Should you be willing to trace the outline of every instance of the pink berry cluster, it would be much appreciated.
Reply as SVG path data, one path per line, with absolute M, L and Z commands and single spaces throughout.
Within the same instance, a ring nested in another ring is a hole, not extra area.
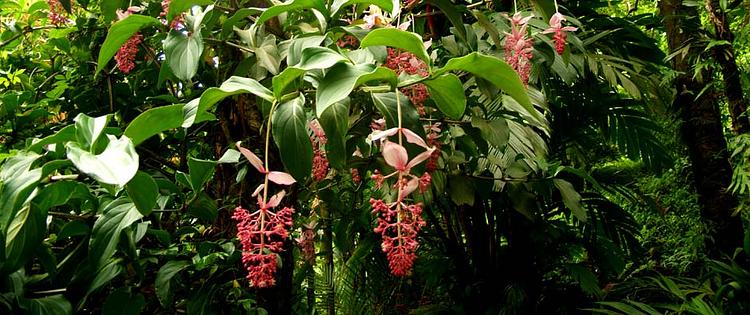
M 550 28 L 543 31 L 543 34 L 547 34 L 554 33 L 553 40 L 555 44 L 555 49 L 557 53 L 561 55 L 564 53 L 567 39 L 567 34 L 566 32 L 570 31 L 572 32 L 578 29 L 575 27 L 567 26 L 563 27 L 561 22 L 566 21 L 566 17 L 557 11 L 551 18 L 549 22 Z
M 288 237 L 288 230 L 292 225 L 292 215 L 294 209 L 286 207 L 274 213 L 267 206 L 263 207 L 259 204 L 260 209 L 252 214 L 242 207 L 236 207 L 232 218 L 237 221 L 237 235 L 243 248 L 242 261 L 248 273 L 246 277 L 254 287 L 261 288 L 275 286 L 275 274 L 277 267 L 277 260 L 276 255 L 283 250 L 283 243 Z
M 50 21 L 53 25 L 60 26 L 65 24 L 69 21 L 65 16 L 65 10 L 59 0 L 47 0 L 49 8 L 48 17 Z
M 507 18 L 511 21 L 511 34 L 506 34 L 504 48 L 505 56 L 505 60 L 519 75 L 523 83 L 527 86 L 532 67 L 531 60 L 533 57 L 533 38 L 529 37 L 527 31 L 527 24 L 532 16 L 522 17 L 520 13 L 516 13 L 511 17 Z
M 315 223 L 311 224 L 303 225 L 301 237 L 297 238 L 296 241 L 302 252 L 302 255 L 305 261 L 311 264 L 314 263 L 315 257 Z
M 319 181 L 325 178 L 329 169 L 329 163 L 323 147 L 327 142 L 327 138 L 322 128 L 317 120 L 312 120 L 308 125 L 313 134 L 310 138 L 313 144 L 313 151 L 314 155 L 313 160 L 313 166 L 312 175 L 314 181 Z
M 140 33 L 136 33 L 124 43 L 116 53 L 115 58 L 117 65 L 118 69 L 122 72 L 127 74 L 134 69 L 135 65 L 135 59 L 137 54 L 139 50 L 139 46 L 144 38 Z
M 425 126 L 427 134 L 426 135 L 427 144 L 435 149 L 430 156 L 426 162 L 425 167 L 427 172 L 431 172 L 435 171 L 439 167 L 438 162 L 441 152 L 442 142 L 439 140 L 440 136 L 440 124 L 438 121 L 437 123 L 430 125 Z
M 380 188 L 386 179 L 391 178 L 395 179 L 393 186 L 397 191 L 397 197 L 395 202 L 387 203 L 381 199 L 370 199 L 372 213 L 376 215 L 378 224 L 374 232 L 380 234 L 382 239 L 381 246 L 389 261 L 389 266 L 393 275 L 402 277 L 410 274 L 415 259 L 418 246 L 417 235 L 421 228 L 425 224 L 421 216 L 422 204 L 411 204 L 405 199 L 418 188 L 422 192 L 426 191 L 431 182 L 431 177 L 428 173 L 418 176 L 411 174 L 412 168 L 420 164 L 429 158 L 436 148 L 428 146 L 426 141 L 410 130 L 402 128 L 392 128 L 384 131 L 376 130 L 371 137 L 373 141 L 380 141 L 383 155 L 386 163 L 396 170 L 385 177 L 379 170 L 375 170 L 371 178 L 376 182 L 376 188 Z M 409 160 L 407 150 L 400 144 L 387 140 L 391 136 L 396 136 L 400 139 L 404 138 L 407 142 L 418 145 L 426 150 Z
M 396 203 L 388 205 L 384 201 L 377 199 L 370 199 L 370 203 L 372 207 L 372 213 L 378 216 L 378 224 L 374 231 L 382 236 L 382 249 L 386 254 L 391 272 L 394 276 L 404 277 L 410 275 L 416 256 L 416 251 L 419 245 L 417 239 L 418 233 L 425 224 L 421 216 L 422 208 L 421 204 L 408 205 L 404 203 Z
M 393 70 L 398 74 L 405 73 L 411 75 L 418 75 L 424 77 L 429 75 L 429 69 L 426 63 L 422 60 L 418 58 L 413 54 L 408 52 L 400 52 L 399 50 L 392 48 L 388 48 L 388 53 L 385 66 Z M 429 97 L 429 93 L 426 86 L 423 84 L 415 84 L 400 89 L 401 92 L 408 97 L 410 101 L 417 109 L 420 116 L 426 115 L 424 103 Z
M 268 170 L 262 161 L 251 151 L 241 146 L 238 141 L 237 147 L 253 167 L 265 176 L 264 183 L 256 188 L 252 195 L 257 198 L 257 211 L 250 213 L 240 206 L 236 208 L 232 217 L 237 223 L 237 236 L 242 246 L 242 262 L 248 273 L 246 277 L 254 288 L 267 288 L 275 285 L 275 273 L 277 269 L 277 254 L 283 251 L 284 242 L 289 236 L 288 230 L 292 227 L 292 216 L 294 209 L 290 207 L 284 207 L 276 212 L 272 210 L 279 206 L 286 193 L 282 190 L 268 199 L 268 183 L 272 182 L 279 185 L 290 185 L 296 182 L 288 173 Z
M 343 36 L 335 43 L 341 48 L 349 48 L 354 49 L 358 47 L 359 45 L 359 41 L 356 37 L 352 35 L 347 34 Z

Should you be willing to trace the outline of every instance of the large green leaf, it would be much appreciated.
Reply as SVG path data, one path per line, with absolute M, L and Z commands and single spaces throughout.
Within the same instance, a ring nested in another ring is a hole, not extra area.
M 200 191 L 203 189 L 203 185 L 209 181 L 212 177 L 214 173 L 217 162 L 216 161 L 197 159 L 189 156 L 188 161 L 188 165 L 190 181 L 191 186 L 194 191 Z
M 450 71 L 465 71 L 471 73 L 475 76 L 491 82 L 504 92 L 512 97 L 532 115 L 537 119 L 541 119 L 532 104 L 524 86 L 516 72 L 506 63 L 495 57 L 485 55 L 477 53 L 472 53 L 463 57 L 450 59 L 444 67 L 434 71 L 432 77 L 436 77 Z
M 345 168 L 348 156 L 346 148 L 346 136 L 348 131 L 349 117 L 349 105 L 343 102 L 339 102 L 328 107 L 320 116 L 319 121 L 326 135 L 328 141 L 325 146 L 327 157 L 331 165 L 336 168 L 341 169 Z
M 587 214 L 584 208 L 581 203 L 581 196 L 575 189 L 571 183 L 562 179 L 553 179 L 553 182 L 560 192 L 565 206 L 571 210 L 574 216 L 576 216 L 579 220 L 584 222 L 587 221 Z
M 472 117 L 471 125 L 479 130 L 482 138 L 492 145 L 498 148 L 502 148 L 507 145 L 510 137 L 510 132 L 507 121 L 505 119 L 487 120 L 477 117 Z
M 130 122 L 124 132 L 124 135 L 128 136 L 136 147 L 138 145 L 147 139 L 164 131 L 180 127 L 184 121 L 183 112 L 184 105 L 180 104 L 164 106 L 149 109 L 142 113 Z
M 307 129 L 307 121 L 303 106 L 305 97 L 301 96 L 285 103 L 280 104 L 273 114 L 272 129 L 274 140 L 280 152 L 282 162 L 291 175 L 298 181 L 301 182 L 310 175 L 312 167 L 312 161 L 313 155 L 312 146 Z
M 74 117 L 76 136 L 79 145 L 93 152 L 96 142 L 101 135 L 109 121 L 111 115 L 106 115 L 94 118 L 82 113 Z
M 423 40 L 420 36 L 414 33 L 401 30 L 397 28 L 381 28 L 372 31 L 361 41 L 360 46 L 362 48 L 373 46 L 385 46 L 397 48 L 413 53 L 418 58 L 424 61 L 429 65 L 431 65 L 431 60 L 424 45 Z
M 287 68 L 278 75 L 274 76 L 272 80 L 273 90 L 274 95 L 278 100 L 283 94 L 287 86 L 295 80 L 303 75 L 306 71 L 314 69 L 327 69 L 338 63 L 348 61 L 345 57 L 329 48 L 323 47 L 309 47 L 302 50 L 300 62 L 296 65 Z
M 169 309 L 172 305 L 172 299 L 173 291 L 171 283 L 172 278 L 178 273 L 188 267 L 189 263 L 186 261 L 181 261 L 171 260 L 162 266 L 157 273 L 155 283 L 155 291 L 159 301 L 162 306 Z
M 42 176 L 42 168 L 31 169 L 32 164 L 41 156 L 33 153 L 19 153 L 4 162 L 0 171 L 0 233 L 4 234 L 9 225 L 35 188 Z
M 203 44 L 201 32 L 194 32 L 187 34 L 177 30 L 171 30 L 164 42 L 164 49 L 167 63 L 175 76 L 181 80 L 186 81 L 191 79 L 196 74 L 200 62 L 200 58 L 203 52 Z
M 103 209 L 102 215 L 95 221 L 89 245 L 89 256 L 92 260 L 95 266 L 101 266 L 114 255 L 121 233 L 124 229 L 143 217 L 134 204 L 125 198 L 121 198 L 111 202 Z
M 129 197 L 130 197 L 136 207 L 144 216 L 150 214 L 156 205 L 159 194 L 157 184 L 151 176 L 144 172 L 138 171 L 134 177 L 127 183 L 125 187 Z
M 167 21 L 172 21 L 175 17 L 184 12 L 188 10 L 194 6 L 200 6 L 212 4 L 215 1 L 207 0 L 172 0 L 169 2 L 168 11 L 166 17 Z
M 45 146 L 53 144 L 63 144 L 69 141 L 76 141 L 76 127 L 73 123 L 61 129 L 56 133 L 41 139 L 36 139 L 32 140 L 31 145 L 29 145 L 27 149 L 28 151 L 37 152 Z
M 72 304 L 60 294 L 61 295 L 56 295 L 32 299 L 21 299 L 21 307 L 25 310 L 25 314 L 42 315 L 68 315 L 73 314 Z
M 103 262 L 104 264 L 99 268 L 98 268 L 94 274 L 94 278 L 91 282 L 84 296 L 80 301 L 78 305 L 79 311 L 85 303 L 86 300 L 89 295 L 111 281 L 116 277 L 122 273 L 125 269 L 121 263 L 123 260 L 121 257 L 116 259 L 111 259 Z M 119 234 L 116 238 L 119 239 Z
M 396 100 L 396 95 L 393 91 L 386 93 L 372 93 L 372 97 L 373 103 L 385 119 L 387 128 L 394 128 L 398 126 L 398 104 Z M 402 126 L 413 131 L 422 136 L 424 136 L 424 130 L 419 120 L 419 116 L 414 106 L 409 105 L 409 101 L 406 96 L 399 92 L 399 99 L 402 111 Z
M 433 79 L 422 82 L 427 86 L 431 97 L 435 102 L 439 110 L 451 119 L 459 119 L 463 116 L 466 106 L 466 99 L 464 93 L 463 86 L 459 78 L 453 74 L 444 74 Z
M 395 72 L 387 68 L 381 67 L 376 67 L 371 64 L 364 64 L 354 65 L 347 63 L 340 63 L 333 66 L 326 74 L 319 84 L 316 94 L 316 114 L 319 118 L 328 107 L 337 102 L 344 100 L 356 87 L 369 81 L 384 81 L 395 87 L 398 79 Z
M 341 9 L 349 6 L 356 5 L 363 5 L 363 7 L 373 4 L 386 11 L 392 14 L 390 16 L 397 16 L 400 11 L 400 0 L 334 0 L 331 8 L 332 16 L 335 17 L 339 14 Z
M 218 211 L 218 205 L 216 201 L 212 198 L 202 191 L 197 191 L 197 196 L 188 206 L 187 211 L 190 215 L 203 221 L 207 223 L 211 223 L 215 221 L 217 217 Z
M 153 25 L 162 25 L 158 19 L 148 16 L 136 14 L 132 14 L 124 19 L 119 21 L 112 25 L 99 52 L 96 73 L 102 70 L 125 42 L 142 28 Z
M 108 136 L 110 141 L 105 149 L 101 154 L 95 155 L 79 147 L 77 143 L 71 142 L 67 144 L 67 158 L 82 172 L 90 176 L 101 183 L 123 186 L 133 178 L 137 172 L 139 164 L 138 155 L 131 140 L 126 135 L 117 140 L 114 136 Z
M 425 2 L 435 6 L 445 15 L 454 27 L 457 35 L 463 42 L 468 44 L 467 39 L 467 35 L 463 20 L 462 13 L 465 9 L 454 4 L 449 0 L 426 0 Z
M 239 94 L 248 93 L 253 94 L 267 101 L 272 102 L 274 99 L 273 93 L 261 84 L 255 80 L 236 76 L 232 76 L 219 87 L 213 87 L 206 90 L 200 97 L 196 111 L 195 120 L 198 120 L 205 115 L 207 111 L 217 103 L 227 97 Z M 191 124 L 194 122 L 186 120 L 182 127 L 185 127 L 187 123 Z
M 264 11 L 258 8 L 242 8 L 237 10 L 234 14 L 223 23 L 222 22 L 222 27 L 221 36 L 226 37 L 232 33 L 234 27 L 239 23 L 244 20 L 249 16 L 258 14 Z
M 145 299 L 143 295 L 139 293 L 133 294 L 132 295 L 129 288 L 120 288 L 111 293 L 104 302 L 102 310 L 102 315 L 137 315 L 141 313 L 141 309 L 145 306 Z
M 300 11 L 304 9 L 315 9 L 322 13 L 327 13 L 325 2 L 321 0 L 294 0 L 281 4 L 274 5 L 263 12 L 259 17 L 256 22 L 259 26 L 270 19 L 283 13 L 291 12 Z

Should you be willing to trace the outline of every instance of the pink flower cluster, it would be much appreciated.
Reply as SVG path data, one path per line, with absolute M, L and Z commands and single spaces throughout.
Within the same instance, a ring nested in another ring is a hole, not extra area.
M 440 124 L 438 121 L 436 124 L 430 125 L 425 126 L 427 134 L 427 144 L 435 149 L 430 156 L 425 165 L 426 171 L 431 172 L 435 171 L 438 167 L 438 163 L 441 152 L 442 143 L 439 139 L 440 135 Z
M 285 195 L 283 190 L 267 199 L 268 188 L 264 183 L 257 187 L 252 196 L 257 198 L 257 204 L 258 210 L 252 213 L 241 207 L 236 208 L 232 217 L 237 223 L 237 236 L 242 246 L 242 262 L 248 273 L 246 277 L 254 287 L 261 288 L 275 286 L 275 274 L 277 267 L 277 254 L 283 250 L 284 241 L 289 237 L 288 231 L 292 226 L 292 216 L 294 209 L 289 207 L 285 207 L 275 212 L 271 211 L 278 206 Z M 254 167 L 265 176 L 265 182 L 271 182 L 281 185 L 290 185 L 296 182 L 288 173 L 267 170 L 262 161 L 251 151 L 240 146 L 238 141 L 237 147 L 250 163 Z
M 314 263 L 315 257 L 315 223 L 311 224 L 305 225 L 304 224 L 302 233 L 300 237 L 296 239 L 297 243 L 301 250 L 304 260 L 311 264 Z
M 416 251 L 419 245 L 417 238 L 418 233 L 425 224 L 421 216 L 422 209 L 421 204 L 408 205 L 401 202 L 393 203 L 389 205 L 381 200 L 375 199 L 370 199 L 370 203 L 372 207 L 372 213 L 378 215 L 378 224 L 374 231 L 382 236 L 382 242 L 381 246 L 389 261 L 389 266 L 393 275 L 401 277 L 408 276 L 411 272 L 416 256 Z
M 313 165 L 312 176 L 314 181 L 319 181 L 325 178 L 329 169 L 329 163 L 324 150 L 323 147 L 327 142 L 327 138 L 322 128 L 317 120 L 312 120 L 307 126 L 312 130 L 313 134 L 310 138 L 313 144 L 313 151 L 314 155 L 313 160 Z
M 422 204 L 410 204 L 405 201 L 407 197 L 418 188 L 424 193 L 431 183 L 431 176 L 426 172 L 421 177 L 411 174 L 411 169 L 428 159 L 436 149 L 430 146 L 419 136 L 410 130 L 402 128 L 392 128 L 384 131 L 376 130 L 371 137 L 373 141 L 381 141 L 381 145 L 383 156 L 387 164 L 396 170 L 390 174 L 384 176 L 376 169 L 372 177 L 378 189 L 387 178 L 395 177 L 395 182 L 393 186 L 398 192 L 396 201 L 389 204 L 379 199 L 371 199 L 372 213 L 378 216 L 378 224 L 374 231 L 382 236 L 382 250 L 386 253 L 392 274 L 403 277 L 410 274 L 415 259 L 418 246 L 417 235 L 424 223 L 421 217 Z M 404 138 L 407 142 L 418 145 L 426 150 L 410 160 L 406 149 L 400 144 L 389 141 L 387 137 L 396 136 Z
M 343 36 L 335 43 L 341 48 L 350 48 L 355 49 L 359 46 L 359 42 L 357 38 L 352 35 L 347 34 Z
M 184 27 L 184 13 L 181 14 L 173 18 L 173 20 L 169 23 L 169 27 L 172 29 L 180 29 Z M 169 5 L 171 1 L 172 0 L 162 0 L 161 7 L 162 5 L 162 11 L 159 16 L 165 19 L 169 11 Z M 169 21 L 163 20 L 162 19 L 162 22 L 165 26 L 168 22 Z
M 115 58 L 117 65 L 118 69 L 122 72 L 127 74 L 134 69 L 135 65 L 135 59 L 137 54 L 139 50 L 139 46 L 143 39 L 143 37 L 140 33 L 136 33 L 136 34 L 127 40 L 120 48 L 116 53 Z
M 418 75 L 424 77 L 429 75 L 429 69 L 426 63 L 422 60 L 418 58 L 413 54 L 408 52 L 400 52 L 396 49 L 392 48 L 388 48 L 388 53 L 385 66 L 393 70 L 398 74 L 405 73 L 411 75 Z M 424 103 L 429 97 L 429 93 L 426 86 L 423 84 L 415 84 L 400 89 L 401 92 L 408 97 L 410 101 L 417 109 L 420 116 L 426 115 Z
M 566 17 L 558 12 L 551 17 L 549 22 L 550 28 L 543 31 L 543 34 L 547 34 L 554 33 L 553 38 L 555 45 L 555 49 L 557 53 L 561 55 L 564 53 L 566 44 L 567 36 L 567 31 L 575 31 L 578 29 L 575 27 L 567 26 L 563 27 L 561 22 L 566 21 Z
M 65 16 L 65 10 L 59 0 L 47 0 L 49 8 L 48 17 L 50 21 L 53 25 L 60 26 L 65 24 L 69 21 Z
M 519 75 L 523 83 L 527 86 L 532 67 L 531 60 L 533 57 L 533 38 L 529 37 L 527 33 L 527 23 L 533 16 L 529 16 L 524 18 L 517 12 L 513 17 L 509 17 L 511 24 L 511 33 L 506 35 L 504 47 L 505 56 L 505 60 Z

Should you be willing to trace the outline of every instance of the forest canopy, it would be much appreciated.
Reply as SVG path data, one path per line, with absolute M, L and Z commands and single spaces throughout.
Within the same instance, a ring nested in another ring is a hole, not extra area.
M 10 0 L 0 3 L 0 314 L 750 314 L 750 238 L 746 210 L 750 200 L 750 125 L 747 108 L 750 85 L 750 2 L 739 0 L 497 0 L 493 1 L 423 0 Z

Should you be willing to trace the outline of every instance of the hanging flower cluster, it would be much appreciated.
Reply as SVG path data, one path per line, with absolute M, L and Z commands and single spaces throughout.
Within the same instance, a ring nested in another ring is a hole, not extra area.
M 315 119 L 309 122 L 308 127 L 311 129 L 313 134 L 310 139 L 313 144 L 313 151 L 314 155 L 313 159 L 312 176 L 314 181 L 319 181 L 325 178 L 329 169 L 329 163 L 323 147 L 327 142 L 327 138 L 317 119 Z
M 371 199 L 372 213 L 378 216 L 378 224 L 374 231 L 382 236 L 381 246 L 389 261 L 389 266 L 393 275 L 402 277 L 410 274 L 415 259 L 418 246 L 417 235 L 425 223 L 421 216 L 422 204 L 410 204 L 404 199 L 418 188 L 423 192 L 430 184 L 431 176 L 427 173 L 420 177 L 412 174 L 411 169 L 428 159 L 436 148 L 427 146 L 426 141 L 410 130 L 402 128 L 392 128 L 387 130 L 373 132 L 372 141 L 381 141 L 382 154 L 387 164 L 396 170 L 390 174 L 385 176 L 376 170 L 373 176 L 377 186 L 381 186 L 385 179 L 393 177 L 395 181 L 394 188 L 398 191 L 396 202 L 388 203 L 380 199 Z M 386 137 L 398 135 L 399 143 L 402 136 L 407 142 L 415 144 L 426 150 L 410 160 L 406 149 L 400 144 L 389 141 Z
M 435 149 L 430 156 L 425 165 L 426 171 L 431 172 L 435 171 L 438 167 L 438 162 L 441 152 L 442 143 L 439 139 L 441 130 L 440 128 L 441 122 L 436 123 L 431 125 L 425 125 L 426 133 L 426 139 L 427 144 Z
M 568 31 L 572 32 L 577 30 L 577 27 L 567 26 L 563 27 L 561 22 L 566 21 L 566 17 L 558 12 L 556 12 L 551 18 L 549 22 L 550 28 L 543 31 L 543 34 L 547 34 L 554 33 L 553 38 L 555 45 L 555 49 L 557 53 L 561 55 L 564 53 L 567 39 L 567 33 Z
M 48 18 L 53 25 L 60 26 L 65 24 L 69 21 L 65 16 L 65 10 L 59 0 L 47 0 L 47 1 L 49 7 Z
M 237 236 L 242 246 L 242 261 L 248 273 L 246 277 L 253 287 L 262 288 L 270 287 L 275 285 L 275 274 L 277 267 L 277 254 L 283 250 L 283 243 L 289 236 L 288 230 L 292 225 L 292 216 L 294 209 L 286 206 L 280 210 L 272 211 L 279 205 L 285 194 L 283 190 L 268 199 L 268 181 L 281 185 L 290 185 L 296 182 L 288 173 L 267 170 L 262 161 L 251 151 L 240 146 L 238 141 L 237 146 L 240 151 L 250 163 L 254 167 L 266 177 L 264 183 L 258 186 L 252 196 L 257 198 L 257 204 L 258 210 L 252 213 L 241 207 L 236 208 L 232 217 L 237 223 Z
M 533 57 L 533 38 L 529 37 L 527 31 L 527 23 L 533 16 L 522 17 L 520 13 L 516 13 L 511 17 L 507 17 L 511 23 L 511 33 L 506 33 L 504 48 L 505 56 L 505 60 L 519 75 L 522 81 L 527 86 L 532 67 L 531 60 Z
M 138 32 L 131 37 L 120 47 L 115 56 L 115 60 L 120 71 L 127 74 L 134 69 L 136 56 L 139 50 L 139 46 L 143 40 L 143 36 Z M 140 7 L 130 7 L 126 10 L 117 10 L 117 15 L 119 20 L 124 19 L 131 14 L 140 12 Z
M 302 255 L 305 261 L 311 264 L 314 263 L 315 257 L 315 228 L 316 224 L 314 223 L 303 225 L 302 233 L 300 237 L 296 239 L 298 245 L 302 251 Z
M 399 75 L 403 73 L 411 75 L 416 75 L 424 77 L 429 75 L 429 69 L 427 64 L 422 60 L 418 58 L 413 54 L 409 52 L 400 52 L 399 50 L 392 48 L 388 48 L 388 53 L 385 66 L 393 70 Z M 408 97 L 410 101 L 417 109 L 420 116 L 426 115 L 424 103 L 429 97 L 429 93 L 426 86 L 420 83 L 411 85 L 400 89 L 401 92 Z

